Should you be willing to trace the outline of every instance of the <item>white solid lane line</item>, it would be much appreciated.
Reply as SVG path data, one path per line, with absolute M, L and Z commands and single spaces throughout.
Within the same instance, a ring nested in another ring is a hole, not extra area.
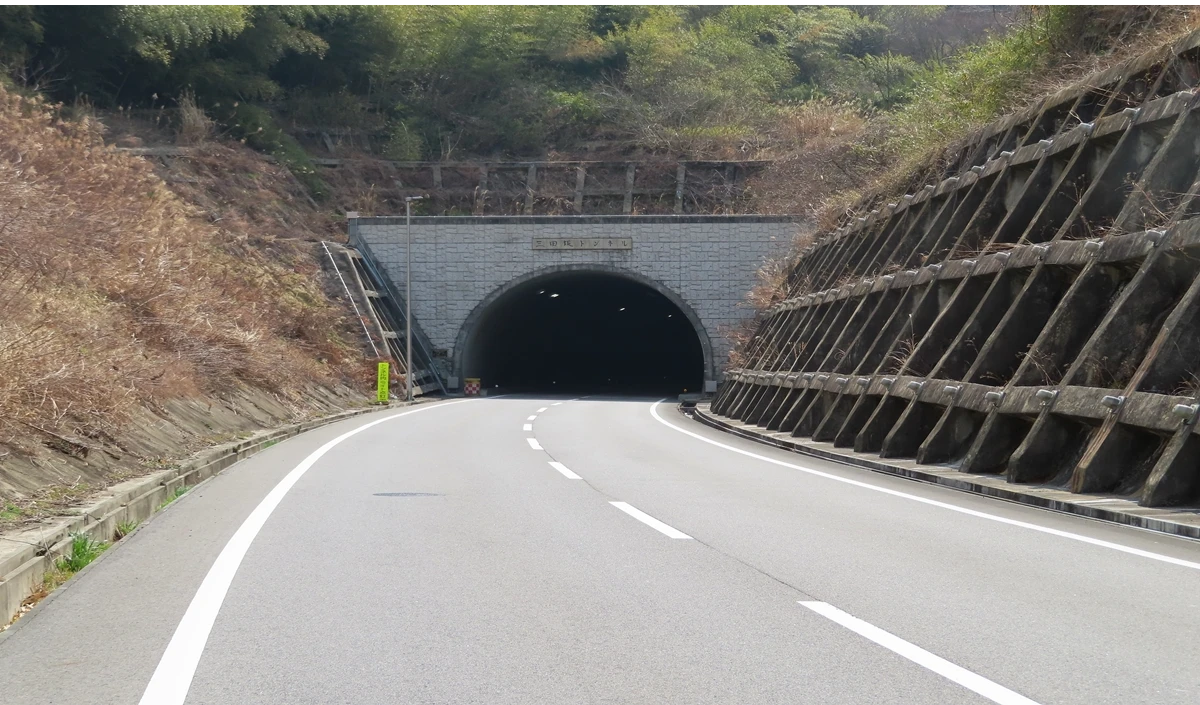
M 279 482 L 254 509 L 224 547 L 203 580 L 173 635 L 140 700 L 140 705 L 182 705 L 186 699 L 198 662 L 229 587 L 250 545 L 274 510 L 293 486 L 323 455 L 348 438 L 387 421 L 400 417 L 475 400 L 465 400 L 434 405 L 387 416 L 350 430 L 327 442 L 308 456 Z
M 1036 702 L 983 677 L 954 664 L 890 633 L 853 616 L 825 602 L 813 601 L 798 601 L 805 607 L 921 666 L 1000 705 L 1038 705 Z
M 548 464 L 567 478 L 575 480 L 582 479 L 581 477 L 570 470 L 560 462 L 550 461 Z
M 531 423 L 527 423 L 523 425 L 523 431 L 532 431 L 532 425 Z
M 639 510 L 624 502 L 614 502 L 610 504 L 641 522 L 651 527 L 673 539 L 691 539 L 692 537 Z
M 535 438 L 526 438 L 527 441 L 532 449 L 537 450 L 543 450 L 543 449 Z
M 528 421 L 532 421 L 536 419 L 538 417 L 535 415 L 530 415 L 527 419 Z
M 821 471 L 754 453 L 710 439 L 667 422 L 658 414 L 657 408 L 665 399 L 654 403 L 650 410 L 654 418 L 669 428 L 707 443 L 741 455 L 827 479 L 975 517 L 1077 541 L 1195 570 L 1200 570 L 1200 563 L 1151 552 L 1103 540 L 982 512 L 940 501 L 926 498 Z
M 537 413 L 541 413 L 547 411 L 548 407 L 542 407 L 537 410 Z

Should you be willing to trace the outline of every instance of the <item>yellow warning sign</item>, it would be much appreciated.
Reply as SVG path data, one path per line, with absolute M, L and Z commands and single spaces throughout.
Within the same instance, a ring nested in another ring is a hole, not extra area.
M 389 401 L 389 363 L 385 362 L 379 362 L 377 372 L 377 402 L 385 403 Z

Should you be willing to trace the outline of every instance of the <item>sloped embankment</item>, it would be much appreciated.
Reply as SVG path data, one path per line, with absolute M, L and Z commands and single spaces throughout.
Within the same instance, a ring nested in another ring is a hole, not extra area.
M 1200 32 L 1195 34 L 1091 77 L 991 126 L 956 153 L 941 177 L 906 194 L 876 194 L 861 217 L 850 218 L 806 249 L 788 273 L 786 300 L 769 309 L 713 407 L 716 413 L 769 429 L 878 455 L 1001 475 L 1010 481 L 1134 497 L 1144 506 L 1200 505 L 1200 362 L 1195 353 L 1200 330 Z
M 103 127 L 93 120 L 64 121 L 53 107 L 0 90 L 0 371 L 0 525 L 23 522 L 51 512 L 115 481 L 168 464 L 195 448 L 264 427 L 294 421 L 357 403 L 364 395 L 346 386 L 362 376 L 364 358 L 353 317 L 325 289 L 320 238 L 332 229 L 329 217 L 305 217 L 317 213 L 285 171 L 237 147 L 211 146 L 163 182 L 147 159 L 120 153 L 103 143 Z

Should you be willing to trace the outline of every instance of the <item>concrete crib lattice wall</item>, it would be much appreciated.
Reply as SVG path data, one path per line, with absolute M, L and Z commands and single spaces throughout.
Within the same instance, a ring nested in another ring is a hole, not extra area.
M 693 323 L 705 352 L 706 382 L 718 381 L 731 345 L 722 333 L 754 315 L 742 302 L 765 259 L 788 252 L 799 229 L 811 228 L 804 219 L 778 216 L 478 216 L 418 217 L 412 218 L 413 317 L 435 347 L 446 354 L 451 378 L 459 378 L 470 331 L 498 295 L 533 278 L 560 271 L 605 272 L 636 280 L 661 292 L 677 304 Z M 400 291 L 404 290 L 406 262 L 404 217 L 361 217 L 350 219 L 351 244 L 368 249 Z M 545 250 L 533 248 L 534 238 L 632 238 L 632 249 Z
M 1196 424 L 1200 401 L 1200 77 L 1200 34 L 1195 34 L 1048 97 L 1032 110 L 996 122 L 960 152 L 949 177 L 903 196 L 877 196 L 865 212 L 809 246 L 789 276 L 789 298 L 770 310 L 745 350 L 745 368 L 733 370 L 713 405 L 715 413 L 774 430 L 888 457 L 955 466 L 968 473 L 1003 473 L 1011 483 L 1045 483 L 1084 493 L 1112 493 L 1135 497 L 1145 506 L 1200 505 L 1200 442 Z

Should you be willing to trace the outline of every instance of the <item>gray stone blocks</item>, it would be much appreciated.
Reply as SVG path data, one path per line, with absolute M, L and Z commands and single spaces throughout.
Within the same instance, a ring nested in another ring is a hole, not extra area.
M 447 350 L 453 360 L 464 326 L 477 307 L 528 276 L 566 266 L 627 274 L 632 278 L 653 282 L 690 308 L 708 340 L 713 360 L 706 361 L 715 376 L 723 367 L 731 345 L 721 333 L 756 315 L 743 301 L 747 292 L 756 282 L 756 271 L 770 258 L 785 255 L 797 231 L 811 227 L 801 218 L 756 216 L 526 216 L 482 217 L 416 217 L 412 219 L 413 301 L 414 318 L 436 348 Z M 403 290 L 406 265 L 404 218 L 356 218 L 351 222 L 352 244 L 369 249 L 399 290 Z M 533 238 L 616 238 L 632 238 L 632 250 L 533 250 Z

